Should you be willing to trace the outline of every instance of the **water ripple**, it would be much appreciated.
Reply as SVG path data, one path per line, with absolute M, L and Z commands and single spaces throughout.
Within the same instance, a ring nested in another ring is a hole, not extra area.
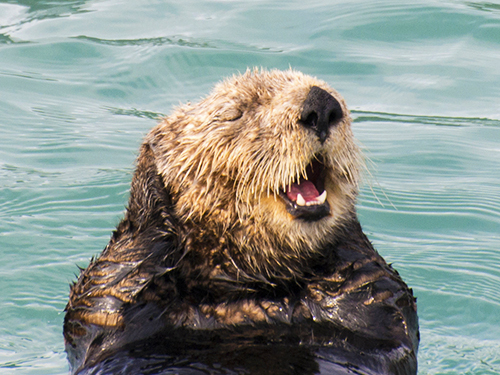
M 369 170 L 359 198 L 358 212 L 363 228 L 383 256 L 399 271 L 417 295 L 422 336 L 419 365 L 421 374 L 500 374 L 500 257 L 498 236 L 500 224 L 500 115 L 498 109 L 499 85 L 500 7 L 492 2 L 423 0 L 411 3 L 392 0 L 372 1 L 199 1 L 167 2 L 155 0 L 142 2 L 72 0 L 9 0 L 0 3 L 0 111 L 3 115 L 0 154 L 0 234 L 2 261 L 0 271 L 0 307 L 1 311 L 0 372 L 20 374 L 68 374 L 61 333 L 64 307 L 73 275 L 106 245 L 112 231 L 123 215 L 135 159 L 142 137 L 173 105 L 203 97 L 219 79 L 252 66 L 295 68 L 330 82 L 353 108 L 353 130 L 363 147 Z
M 351 112 L 354 116 L 354 122 L 364 123 L 365 122 L 388 122 L 414 124 L 426 124 L 440 126 L 456 126 L 481 127 L 485 126 L 500 127 L 500 119 L 482 118 L 451 117 L 441 116 L 434 116 L 414 115 L 390 113 L 356 110 L 352 110 Z
M 495 340 L 487 340 L 467 338 L 457 335 L 451 335 L 441 334 L 433 330 L 423 330 L 422 334 L 422 338 L 427 343 L 425 349 L 419 351 L 419 373 L 430 375 L 455 374 L 467 374 L 498 375 L 500 372 L 500 361 L 498 358 L 499 342 Z
M 106 107 L 102 108 L 107 110 L 111 113 L 115 115 L 125 116 L 129 116 L 141 118 L 145 118 L 154 120 L 158 120 L 162 118 L 167 116 L 166 114 L 162 113 L 147 111 L 143 110 L 139 110 L 135 108 L 126 108 Z
M 226 40 L 209 39 L 205 40 L 201 39 L 191 38 L 184 36 L 158 37 L 131 39 L 105 39 L 81 35 L 73 38 L 100 44 L 120 47 L 131 46 L 145 46 L 149 47 L 162 46 L 176 46 L 193 48 L 210 49 L 235 50 L 252 51 L 260 51 L 274 53 L 282 53 L 284 50 L 270 47 L 261 47 L 234 42 L 230 42 Z

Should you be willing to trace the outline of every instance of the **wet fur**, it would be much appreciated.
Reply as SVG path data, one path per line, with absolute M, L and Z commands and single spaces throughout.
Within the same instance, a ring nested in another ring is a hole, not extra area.
M 198 104 L 179 107 L 148 134 L 141 148 L 132 182 L 127 212 L 102 254 L 85 269 L 71 288 L 64 326 L 66 345 L 73 372 L 100 367 L 104 373 L 121 371 L 117 359 L 128 350 L 140 351 L 145 346 L 161 352 L 166 339 L 173 341 L 218 342 L 222 352 L 227 345 L 232 350 L 270 345 L 277 350 L 282 345 L 308 352 L 304 356 L 311 362 L 310 374 L 321 370 L 321 362 L 348 364 L 362 373 L 416 374 L 416 352 L 418 345 L 418 326 L 415 301 L 411 292 L 398 275 L 378 254 L 362 232 L 356 217 L 355 208 L 361 158 L 351 133 L 349 111 L 340 95 L 323 82 L 294 71 L 259 71 L 253 70 L 219 84 L 209 96 Z M 278 193 L 304 175 L 307 165 L 319 156 L 328 170 L 325 185 L 332 214 L 318 221 L 296 220 L 289 214 Z M 344 115 L 323 143 L 299 121 L 302 105 L 312 85 L 326 90 L 341 104 Z M 223 363 L 225 356 L 218 354 L 209 361 Z M 264 367 L 251 373 L 265 373 Z M 187 348 L 183 355 L 188 358 L 190 353 Z M 326 349 L 330 356 L 318 353 Z M 173 364 L 165 359 L 165 368 Z

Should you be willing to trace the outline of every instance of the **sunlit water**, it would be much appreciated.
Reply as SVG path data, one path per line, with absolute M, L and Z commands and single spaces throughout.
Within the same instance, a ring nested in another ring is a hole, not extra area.
M 358 204 L 360 221 L 377 248 L 398 270 L 417 295 L 422 338 L 419 354 L 419 374 L 500 374 L 500 360 L 500 6 L 492 2 L 456 1 L 190 1 L 117 1 L 10 0 L 0 1 L 0 374 L 66 374 L 68 370 L 63 344 L 62 322 L 69 284 L 78 270 L 103 248 L 124 210 L 136 152 L 144 134 L 177 103 L 198 100 L 222 77 L 244 71 L 248 65 L 284 69 L 292 67 L 325 80 L 343 94 L 353 111 L 353 129 L 366 156 L 368 168 Z

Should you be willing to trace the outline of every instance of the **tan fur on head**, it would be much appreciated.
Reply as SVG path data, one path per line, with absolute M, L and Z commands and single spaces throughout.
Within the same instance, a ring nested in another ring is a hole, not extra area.
M 245 74 L 231 78 L 217 85 L 212 93 L 198 104 L 181 106 L 150 132 L 146 139 L 154 153 L 158 170 L 172 194 L 175 212 L 184 223 L 201 227 L 222 239 L 226 238 L 237 244 L 251 265 L 256 255 L 275 260 L 300 256 L 315 251 L 325 240 L 331 240 L 344 219 L 352 214 L 357 191 L 358 175 L 361 159 L 350 128 L 351 119 L 343 98 L 324 82 L 295 71 L 269 71 L 249 70 Z M 332 214 L 320 220 L 309 222 L 294 218 L 287 211 L 279 192 L 304 175 L 307 166 L 320 154 L 328 171 L 324 185 Z M 328 139 L 322 144 L 313 132 L 299 123 L 304 102 L 312 86 L 319 87 L 331 94 L 341 105 L 344 116 L 336 126 L 331 128 Z M 255 268 L 262 268 L 261 264 L 254 263 Z

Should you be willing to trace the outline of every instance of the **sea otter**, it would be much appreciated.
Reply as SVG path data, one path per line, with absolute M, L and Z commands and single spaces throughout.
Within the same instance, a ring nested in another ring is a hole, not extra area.
M 352 135 L 350 114 L 342 97 L 324 82 L 292 70 L 282 71 L 251 70 L 218 84 L 212 93 L 198 104 L 181 106 L 149 132 L 140 149 L 126 213 L 103 252 L 86 267 L 71 288 L 64 321 L 64 337 L 72 373 L 76 374 L 416 374 L 419 336 L 415 297 L 396 271 L 383 260 L 363 233 L 354 210 L 362 159 Z

